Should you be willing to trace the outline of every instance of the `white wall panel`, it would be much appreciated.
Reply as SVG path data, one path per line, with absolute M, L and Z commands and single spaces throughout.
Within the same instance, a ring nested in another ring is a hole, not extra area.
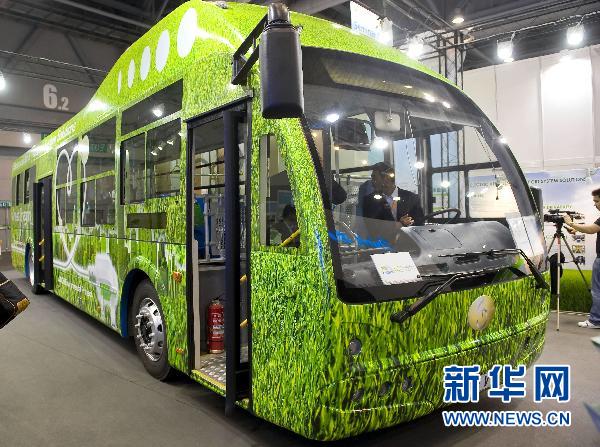
M 493 67 L 483 68 L 464 72 L 463 79 L 464 90 L 467 94 L 484 112 L 496 125 L 497 123 L 496 104 L 496 82 Z M 469 163 L 482 162 L 488 161 L 486 152 L 481 150 L 481 143 L 480 138 L 477 133 L 471 130 L 467 130 L 464 135 L 465 140 L 466 152 Z
M 540 99 L 540 64 L 538 59 L 529 59 L 496 66 L 497 116 L 496 126 L 508 141 L 509 146 L 523 169 L 541 169 L 543 165 L 543 160 Z
M 594 106 L 593 110 L 594 118 L 594 135 L 595 161 L 597 166 L 600 161 L 600 45 L 597 45 L 590 48 L 590 55 L 592 67 L 593 101 Z
M 477 104 L 492 121 L 497 125 L 496 92 L 496 82 L 495 78 L 494 67 L 486 67 L 473 70 L 465 71 L 463 77 L 463 89 L 467 95 L 477 103 Z
M 569 168 L 593 166 L 594 158 L 593 137 L 592 80 L 591 63 L 588 49 L 583 49 L 570 52 L 571 58 L 567 61 L 562 61 L 560 55 L 552 55 L 541 58 L 541 94 L 543 129 L 544 165 L 549 168 L 562 167 Z

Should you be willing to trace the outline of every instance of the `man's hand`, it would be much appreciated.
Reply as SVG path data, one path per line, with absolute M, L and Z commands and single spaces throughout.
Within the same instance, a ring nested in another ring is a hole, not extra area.
M 414 220 L 412 217 L 407 214 L 399 218 L 400 224 L 401 222 L 403 226 L 410 226 L 414 224 Z
M 572 218 L 568 214 L 564 214 L 566 215 L 562 216 L 564 220 L 567 225 L 571 225 L 573 222 Z

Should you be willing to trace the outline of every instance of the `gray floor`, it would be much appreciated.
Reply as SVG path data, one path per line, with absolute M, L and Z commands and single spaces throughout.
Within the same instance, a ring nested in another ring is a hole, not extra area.
M 32 300 L 30 308 L 0 332 L 0 447 L 33 446 L 145 446 L 215 446 L 304 445 L 315 444 L 239 410 L 232 418 L 224 417 L 224 400 L 186 377 L 167 384 L 152 379 L 144 370 L 131 343 L 52 295 L 31 296 L 24 280 L 13 270 L 2 269 Z M 583 406 L 583 402 L 600 403 L 600 352 L 595 351 L 589 339 L 600 332 L 576 328 L 577 315 L 561 315 L 561 333 L 554 331 L 556 318 L 554 314 L 547 330 L 547 344 L 539 363 L 564 363 L 572 365 L 572 399 L 568 404 L 546 403 L 535 405 L 531 396 L 506 405 L 484 397 L 479 404 L 459 407 L 453 409 L 518 410 L 538 410 L 564 409 L 572 411 L 573 425 L 568 428 L 472 428 L 448 429 L 443 426 L 440 411 L 411 423 L 340 442 L 335 445 L 386 446 L 545 446 L 600 446 L 600 437 Z

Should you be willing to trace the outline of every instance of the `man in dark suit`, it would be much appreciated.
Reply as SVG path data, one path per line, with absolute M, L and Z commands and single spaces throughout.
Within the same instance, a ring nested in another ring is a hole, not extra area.
M 384 163 L 378 163 L 373 167 L 378 175 L 372 175 L 374 191 L 363 198 L 362 207 L 363 216 L 367 218 L 400 222 L 403 226 L 418 225 L 424 225 L 424 213 L 418 196 L 411 192 L 397 187 L 395 183 L 395 173 L 393 168 Z

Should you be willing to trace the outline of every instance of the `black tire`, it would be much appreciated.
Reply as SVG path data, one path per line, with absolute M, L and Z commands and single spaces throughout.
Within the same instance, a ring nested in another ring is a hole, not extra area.
M 26 249 L 27 257 L 26 261 L 27 265 L 25 275 L 29 282 L 32 293 L 36 294 L 36 295 L 44 293 L 44 289 L 37 283 L 35 283 L 33 271 L 34 267 L 34 253 L 32 248 L 28 247 L 27 251 Z
M 150 280 L 144 279 L 137 287 L 134 294 L 130 315 L 130 326 L 136 348 L 146 370 L 155 378 L 162 381 L 166 381 L 172 376 L 174 371 L 169 364 L 168 357 L 168 347 L 166 335 L 165 319 L 157 292 Z

